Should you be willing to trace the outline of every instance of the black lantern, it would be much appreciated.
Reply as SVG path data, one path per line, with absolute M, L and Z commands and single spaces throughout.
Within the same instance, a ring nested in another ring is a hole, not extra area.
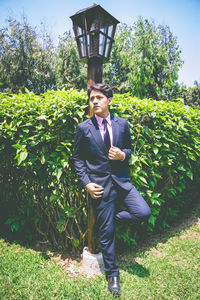
M 94 5 L 88 8 L 80 10 L 74 15 L 70 17 L 72 19 L 74 32 L 78 48 L 79 54 L 81 60 L 86 61 L 91 58 L 97 57 L 103 61 L 107 61 L 109 58 L 116 28 L 116 25 L 120 22 L 111 15 L 99 5 L 94 4 Z

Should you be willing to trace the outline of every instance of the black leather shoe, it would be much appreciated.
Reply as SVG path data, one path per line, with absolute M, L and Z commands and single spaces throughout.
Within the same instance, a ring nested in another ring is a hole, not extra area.
M 112 295 L 116 297 L 120 297 L 120 293 L 119 278 L 118 276 L 113 276 L 115 277 L 109 277 L 107 278 L 108 282 L 108 289 Z

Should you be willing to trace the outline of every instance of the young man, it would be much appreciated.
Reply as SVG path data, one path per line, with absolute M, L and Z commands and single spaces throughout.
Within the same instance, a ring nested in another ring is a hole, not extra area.
M 80 181 L 87 190 L 92 198 L 93 198 L 97 225 L 99 233 L 100 245 L 104 260 L 106 277 L 108 281 L 108 289 L 116 297 L 120 297 L 119 274 L 119 269 L 115 255 L 115 221 L 134 221 L 143 220 L 150 216 L 150 208 L 142 197 L 131 183 L 129 178 L 128 163 L 131 153 L 131 143 L 130 132 L 128 123 L 125 119 L 110 115 L 109 107 L 112 102 L 113 93 L 111 88 L 107 85 L 103 84 L 95 84 L 88 89 L 89 104 L 90 110 L 95 115 L 91 118 L 86 120 L 78 125 L 75 140 L 74 156 L 73 154 L 75 168 Z M 128 210 L 115 213 L 115 203 L 117 198 L 124 203 Z

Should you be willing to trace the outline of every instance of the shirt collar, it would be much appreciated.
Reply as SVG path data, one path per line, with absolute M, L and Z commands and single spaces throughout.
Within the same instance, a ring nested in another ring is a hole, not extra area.
M 102 125 L 103 118 L 95 114 L 95 117 L 99 126 L 103 126 Z M 112 126 L 111 125 L 111 123 L 110 112 L 106 119 L 108 123 L 108 125 Z

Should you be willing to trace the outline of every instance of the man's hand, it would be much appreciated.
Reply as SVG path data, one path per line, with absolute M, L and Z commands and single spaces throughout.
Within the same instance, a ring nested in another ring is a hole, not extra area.
M 104 188 L 101 186 L 95 183 L 89 182 L 91 183 L 88 183 L 85 187 L 89 193 L 90 195 L 93 199 L 97 199 L 101 197 L 102 197 L 102 195 L 104 192 Z
M 125 153 L 118 148 L 114 146 L 111 146 L 109 151 L 108 158 L 111 160 L 124 160 L 125 158 Z

